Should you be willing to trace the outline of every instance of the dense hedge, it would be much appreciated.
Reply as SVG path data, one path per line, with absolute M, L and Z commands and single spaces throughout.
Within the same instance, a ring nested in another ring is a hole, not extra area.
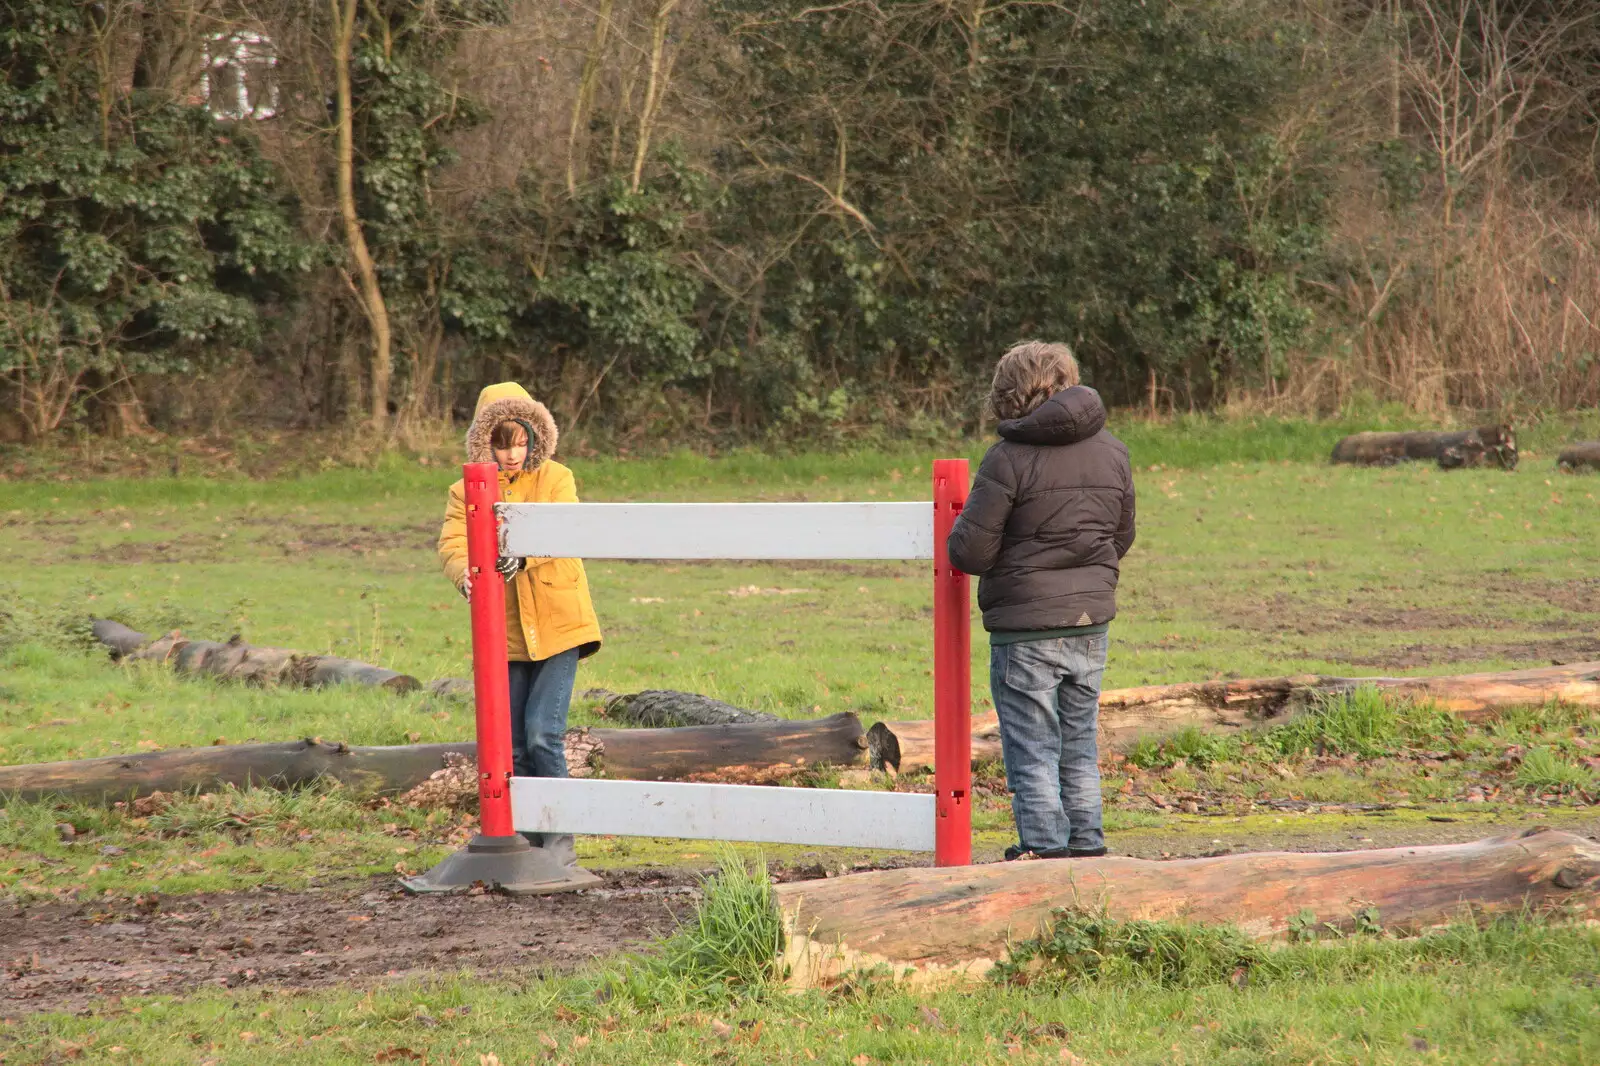
M 1548 60 L 1593 54 L 1594 38 L 1572 4 L 1553 2 L 1510 14 L 1475 0 L 1359 0 L 1280 4 L 1259 0 L 1093 0 L 1008 4 L 859 0 L 811 6 L 780 0 L 602 0 L 594 13 L 497 0 L 338 0 L 328 5 L 32 0 L 14 4 L 0 39 L 0 386 L 17 431 L 36 437 L 73 425 L 212 424 L 231 417 L 325 423 L 372 411 L 374 310 L 339 214 L 333 11 L 349 15 L 354 202 L 394 342 L 388 411 L 423 418 L 459 408 L 485 378 L 526 378 L 568 419 L 626 432 L 808 436 L 979 419 L 984 374 L 1004 344 L 1031 335 L 1071 341 L 1092 380 L 1115 401 L 1208 407 L 1243 389 L 1279 396 L 1311 355 L 1371 345 L 1401 263 L 1414 301 L 1429 298 L 1414 252 L 1389 248 L 1386 266 L 1341 234 L 1355 189 L 1395 227 L 1483 204 L 1482 146 L 1502 183 L 1567 183 L 1594 110 L 1580 71 Z M 1448 42 L 1449 15 L 1488 44 L 1454 54 L 1469 75 L 1492 75 L 1495 35 L 1539 45 L 1546 90 L 1508 75 L 1501 99 L 1476 82 L 1469 123 L 1502 114 L 1452 162 L 1429 123 L 1427 43 Z M 271 95 L 271 114 L 242 114 L 220 95 L 227 74 Z M 1536 132 L 1493 142 L 1497 130 L 1535 114 L 1556 115 Z M 273 50 L 270 64 L 227 63 L 243 39 Z M 508 90 L 496 71 L 530 72 Z

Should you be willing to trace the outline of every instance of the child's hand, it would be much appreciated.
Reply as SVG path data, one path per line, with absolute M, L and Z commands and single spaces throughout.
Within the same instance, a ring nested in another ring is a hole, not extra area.
M 509 556 L 500 556 L 497 561 L 496 569 L 506 581 L 512 580 L 518 572 L 522 570 L 526 561 L 523 557 Z
M 458 590 L 464 598 L 470 603 L 472 584 L 470 574 L 464 574 L 461 579 L 458 585 Z

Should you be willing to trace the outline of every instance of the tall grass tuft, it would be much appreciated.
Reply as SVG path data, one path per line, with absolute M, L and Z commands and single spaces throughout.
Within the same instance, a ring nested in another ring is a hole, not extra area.
M 1389 700 L 1376 686 L 1362 685 L 1349 692 L 1317 697 L 1307 712 L 1263 734 L 1262 743 L 1284 754 L 1325 753 L 1369 758 L 1389 754 L 1410 743 L 1431 746 L 1457 741 L 1464 729 L 1464 724 L 1431 704 Z
M 1296 754 L 1308 751 L 1372 757 L 1393 750 L 1400 733 L 1396 715 L 1379 690 L 1371 686 L 1362 686 L 1349 693 L 1317 698 L 1307 713 L 1268 733 L 1271 743 L 1286 754 Z
M 1205 768 L 1216 762 L 1235 761 L 1243 756 L 1243 742 L 1239 737 L 1206 733 L 1191 724 L 1163 738 L 1140 737 L 1129 750 L 1127 756 L 1129 762 L 1143 769 L 1162 769 L 1173 765 L 1181 758 L 1187 766 Z
M 1514 777 L 1514 784 L 1518 787 L 1542 793 L 1563 794 L 1582 789 L 1587 790 L 1597 787 L 1597 775 L 1592 771 L 1569 760 L 1556 748 L 1549 746 L 1531 748 L 1523 757 Z
M 767 988 L 783 951 L 784 941 L 780 914 L 763 858 L 758 857 L 748 864 L 729 849 L 720 853 L 717 873 L 707 880 L 693 918 L 657 945 L 654 952 L 628 957 L 618 968 L 602 974 L 602 995 L 622 995 L 641 1006 L 684 1006 L 725 1001 L 734 998 L 759 995 Z
M 1267 951 L 1233 926 L 1177 923 L 1140 920 L 1120 921 L 1086 911 L 1058 910 L 1054 924 L 1045 935 L 1019 943 L 992 972 L 993 979 L 1004 984 L 1065 989 L 1089 983 L 1102 983 L 1190 988 L 1219 983 L 1262 962 Z

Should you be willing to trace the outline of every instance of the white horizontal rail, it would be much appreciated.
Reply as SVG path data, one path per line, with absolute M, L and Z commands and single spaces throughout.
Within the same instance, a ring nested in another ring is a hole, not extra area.
M 511 780 L 512 823 L 519 832 L 660 837 L 924 851 L 934 851 L 935 801 L 931 794 L 900 793 L 696 783 L 517 777 Z
M 854 503 L 497 503 L 501 526 L 501 549 L 507 555 L 607 559 L 716 559 L 739 560 L 860 559 L 931 559 L 933 555 L 933 504 L 926 502 Z

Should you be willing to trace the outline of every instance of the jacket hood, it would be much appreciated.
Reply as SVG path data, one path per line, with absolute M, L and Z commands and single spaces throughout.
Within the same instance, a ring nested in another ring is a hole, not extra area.
M 1105 427 L 1107 419 L 1106 411 L 1097 391 L 1086 386 L 1077 385 L 1056 393 L 1031 413 L 1021 418 L 1000 421 L 997 432 L 1005 440 L 1027 444 L 1053 446 L 1074 444 L 1092 437 Z
M 535 469 L 555 454 L 558 437 L 557 425 L 545 405 L 534 400 L 522 386 L 514 382 L 504 382 L 485 387 L 480 393 L 472 421 L 465 436 L 468 462 L 495 462 L 490 442 L 495 425 L 508 420 L 522 420 L 531 428 L 526 469 Z

